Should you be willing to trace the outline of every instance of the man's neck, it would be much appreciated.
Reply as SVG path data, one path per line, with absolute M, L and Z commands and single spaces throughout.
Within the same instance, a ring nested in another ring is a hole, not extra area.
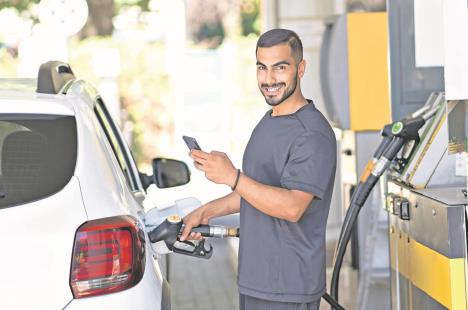
M 294 98 L 291 97 L 287 99 L 287 100 L 276 106 L 273 106 L 271 116 L 278 116 L 292 114 L 294 113 L 302 107 L 307 103 L 306 99 L 300 93 L 300 95 Z

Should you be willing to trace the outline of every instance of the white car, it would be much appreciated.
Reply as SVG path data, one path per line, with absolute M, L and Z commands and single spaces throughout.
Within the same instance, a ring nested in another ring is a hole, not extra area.
M 145 229 L 145 213 L 142 206 L 146 188 L 153 182 L 162 188 L 186 184 L 190 178 L 188 167 L 182 162 L 165 159 L 153 159 L 154 176 L 148 176 L 139 173 L 130 151 L 98 92 L 85 81 L 76 80 L 69 66 L 60 62 L 49 62 L 41 66 L 37 80 L 0 80 L 0 309 L 170 309 L 170 290 L 158 255 L 154 252 Z

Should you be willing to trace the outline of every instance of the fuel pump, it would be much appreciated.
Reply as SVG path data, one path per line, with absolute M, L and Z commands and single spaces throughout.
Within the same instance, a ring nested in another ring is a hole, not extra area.
M 362 174 L 358 185 L 351 199 L 350 205 L 346 213 L 337 244 L 334 259 L 334 266 L 332 276 L 330 294 L 325 293 L 323 297 L 334 309 L 345 309 L 338 304 L 339 297 L 338 293 L 339 277 L 346 249 L 357 220 L 360 211 L 367 199 L 370 193 L 384 172 L 392 165 L 392 169 L 399 171 L 403 169 L 412 153 L 420 140 L 419 135 L 419 130 L 425 125 L 426 121 L 433 117 L 440 107 L 439 106 L 433 107 L 429 105 L 425 105 L 414 113 L 403 120 L 386 125 L 381 132 L 382 140 L 372 158 L 368 163 Z M 397 156 L 403 148 L 404 150 L 400 156 Z

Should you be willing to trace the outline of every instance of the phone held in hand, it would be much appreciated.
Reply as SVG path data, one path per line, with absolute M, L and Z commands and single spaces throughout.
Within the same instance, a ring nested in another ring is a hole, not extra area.
M 192 150 L 192 149 L 201 150 L 201 148 L 195 138 L 187 136 L 184 136 L 182 137 L 189 149 Z

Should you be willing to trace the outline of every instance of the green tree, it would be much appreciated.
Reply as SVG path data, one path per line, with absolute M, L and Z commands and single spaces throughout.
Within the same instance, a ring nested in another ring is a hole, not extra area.
M 31 5 L 39 3 L 40 0 L 0 0 L 0 9 L 12 7 L 16 8 L 19 12 L 24 12 L 22 11 L 30 10 L 29 9 Z
M 81 39 L 92 36 L 110 36 L 113 31 L 113 25 L 112 20 L 115 15 L 115 5 L 114 0 L 87 0 L 89 12 L 88 20 L 82 29 L 79 35 Z
M 186 9 L 188 32 L 192 40 L 196 43 L 204 43 L 211 47 L 217 47 L 223 40 L 226 37 L 233 39 L 252 33 L 259 34 L 259 0 L 186 0 Z

